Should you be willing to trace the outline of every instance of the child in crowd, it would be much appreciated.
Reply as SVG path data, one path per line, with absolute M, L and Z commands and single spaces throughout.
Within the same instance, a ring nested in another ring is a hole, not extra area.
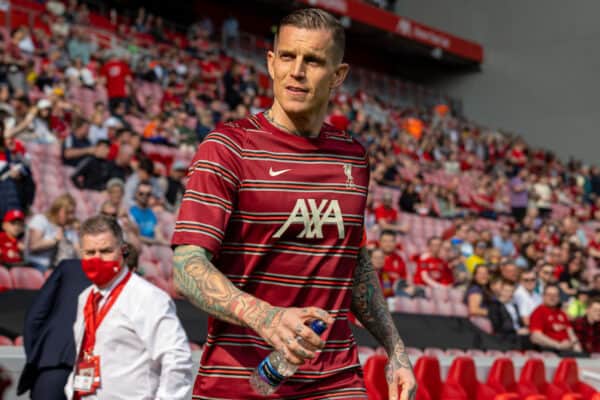
M 21 264 L 24 262 L 23 258 L 24 244 L 23 240 L 24 228 L 24 221 L 25 217 L 23 212 L 17 209 L 13 209 L 6 212 L 3 218 L 2 225 L 2 232 L 0 232 L 0 263 L 7 266 Z

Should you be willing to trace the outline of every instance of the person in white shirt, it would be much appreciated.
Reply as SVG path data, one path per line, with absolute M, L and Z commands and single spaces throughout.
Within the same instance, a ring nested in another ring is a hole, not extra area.
M 520 283 L 514 294 L 514 301 L 518 308 L 523 321 L 527 327 L 529 324 L 529 318 L 531 314 L 542 302 L 542 298 L 540 294 L 535 291 L 536 283 L 537 282 L 536 273 L 533 271 L 526 271 L 521 274 Z
M 75 366 L 65 387 L 65 393 L 68 399 L 99 400 L 140 399 L 181 400 L 189 398 L 193 382 L 193 363 L 186 335 L 177 317 L 174 303 L 166 293 L 131 272 L 125 265 L 126 250 L 121 229 L 115 219 L 104 216 L 95 216 L 85 221 L 81 226 L 80 235 L 82 247 L 82 269 L 93 284 L 81 293 L 78 300 L 78 309 L 74 329 L 77 356 Z

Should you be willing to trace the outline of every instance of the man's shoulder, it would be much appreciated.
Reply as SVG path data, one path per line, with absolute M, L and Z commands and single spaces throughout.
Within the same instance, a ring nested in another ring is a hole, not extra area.
M 134 290 L 130 292 L 137 299 L 144 299 L 144 301 L 155 301 L 166 302 L 171 300 L 170 296 L 164 291 L 156 286 L 135 273 L 132 273 L 130 280 L 131 285 Z
M 321 130 L 322 139 L 334 141 L 339 144 L 345 144 L 350 147 L 355 149 L 359 153 L 366 156 L 366 150 L 362 144 L 347 132 L 339 129 L 325 122 Z

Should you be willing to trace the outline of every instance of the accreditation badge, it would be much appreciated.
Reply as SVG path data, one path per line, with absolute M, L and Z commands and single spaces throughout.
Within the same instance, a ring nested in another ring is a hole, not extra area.
M 100 357 L 91 355 L 84 357 L 86 358 L 77 364 L 76 374 L 74 380 L 74 390 L 78 392 L 81 395 L 86 395 L 93 394 L 100 385 L 101 381 L 100 376 Z

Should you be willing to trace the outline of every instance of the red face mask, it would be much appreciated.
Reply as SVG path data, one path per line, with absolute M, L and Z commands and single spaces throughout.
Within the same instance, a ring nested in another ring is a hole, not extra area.
M 86 259 L 81 259 L 83 271 L 90 281 L 91 281 L 98 286 L 103 286 L 112 280 L 118 274 L 121 269 L 120 263 L 117 261 L 106 261 L 98 257 Z

